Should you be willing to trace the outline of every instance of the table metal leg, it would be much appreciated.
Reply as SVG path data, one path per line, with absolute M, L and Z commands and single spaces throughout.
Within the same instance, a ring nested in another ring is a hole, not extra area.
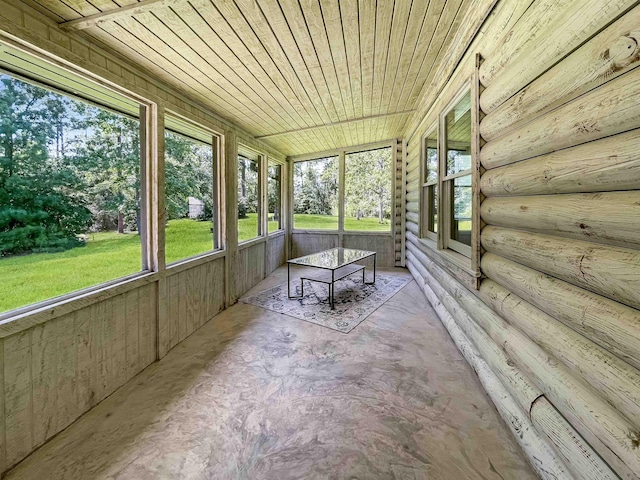
M 365 282 L 364 279 L 364 268 L 363 271 L 363 282 L 368 285 L 375 284 L 376 278 L 376 253 L 374 253 L 373 256 L 373 280 L 370 282 Z
M 331 282 L 329 290 L 329 296 L 330 306 L 331 310 L 334 310 L 334 296 L 335 276 L 335 272 L 333 269 L 331 275 L 332 277 Z
M 287 265 L 288 269 L 287 280 L 288 298 L 291 299 L 296 299 L 303 298 L 304 296 L 304 280 L 305 279 L 301 278 L 301 295 L 293 296 L 291 295 L 290 284 L 290 264 L 288 263 Z

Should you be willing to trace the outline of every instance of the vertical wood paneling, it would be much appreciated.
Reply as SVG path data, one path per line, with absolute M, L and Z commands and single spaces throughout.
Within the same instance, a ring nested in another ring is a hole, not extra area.
M 334 234 L 292 233 L 291 237 L 292 249 L 292 258 L 301 256 L 332 248 L 339 247 L 339 235 Z
M 55 376 L 56 380 L 56 401 L 57 423 L 53 434 L 65 428 L 79 415 L 79 408 L 77 402 L 77 384 L 76 380 L 77 372 L 77 353 L 78 347 L 75 334 L 76 312 L 63 317 L 57 321 L 58 325 L 56 343 L 57 359 Z M 121 352 L 116 351 L 116 360 L 122 362 L 124 358 L 124 348 Z M 124 380 L 121 373 L 118 380 L 121 384 Z
M 240 296 L 255 285 L 265 277 L 265 267 L 264 256 L 266 253 L 266 243 L 262 242 L 242 249 L 238 251 L 238 263 L 237 270 L 238 274 L 237 285 L 237 296 Z
M 174 300 L 178 306 L 177 315 L 174 320 L 176 328 L 176 333 L 175 342 L 178 342 L 186 336 L 187 329 L 186 325 L 189 299 L 189 293 L 187 290 L 187 282 L 188 276 L 186 271 L 182 271 L 177 275 L 175 279 L 178 291 L 177 296 Z
M 76 378 L 76 402 L 80 413 L 94 404 L 94 394 L 91 385 L 91 367 L 92 363 L 91 350 L 91 341 L 90 328 L 92 306 L 78 311 L 77 310 L 74 321 L 74 332 L 77 355 Z
M 273 272 L 280 266 L 284 264 L 286 260 L 286 250 L 285 252 L 286 238 L 285 234 L 269 238 L 267 248 L 268 248 L 267 257 L 267 275 Z
M 6 450 L 7 466 L 12 465 L 28 454 L 33 449 L 32 406 L 31 343 L 31 330 L 27 330 L 4 339 L 5 421 Z
M 34 446 L 42 445 L 56 428 L 57 396 L 55 381 L 57 348 L 57 328 L 60 320 L 56 319 L 34 327 L 31 331 L 31 384 L 33 399 L 32 411 L 33 433 L 33 442 Z
M 131 290 L 125 294 L 126 310 L 126 346 L 127 378 L 132 378 L 138 372 L 139 358 L 139 333 L 138 329 L 139 315 L 139 290 Z

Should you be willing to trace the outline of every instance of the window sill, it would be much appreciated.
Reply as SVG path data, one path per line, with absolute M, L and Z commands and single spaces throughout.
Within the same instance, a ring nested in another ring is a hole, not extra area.
M 47 300 L 31 305 L 13 310 L 0 315 L 0 339 L 7 337 L 54 319 L 116 296 L 158 280 L 159 276 L 158 272 L 146 271 L 71 293 L 52 299 Z
M 426 238 L 417 238 L 424 249 L 428 251 L 428 257 L 432 260 L 456 279 L 472 290 L 476 290 L 479 286 L 479 281 L 481 273 L 471 268 L 471 259 L 452 250 L 448 250 L 438 249 L 436 241 Z
M 180 272 L 220 258 L 226 256 L 226 250 L 215 250 L 181 260 L 167 265 L 165 272 L 166 272 L 167 277 Z
M 260 243 L 264 243 L 265 242 L 267 237 L 263 236 L 260 236 L 255 238 L 244 241 L 238 244 L 238 250 L 242 250 L 258 244 Z

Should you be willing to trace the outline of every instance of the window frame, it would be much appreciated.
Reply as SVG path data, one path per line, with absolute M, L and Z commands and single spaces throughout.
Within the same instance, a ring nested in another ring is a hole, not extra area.
M 287 215 L 285 209 L 285 177 L 286 165 L 272 157 L 267 157 L 267 182 L 265 190 L 266 194 L 265 205 L 267 222 L 266 231 L 269 236 L 279 235 L 286 230 L 286 223 L 285 219 Z M 268 196 L 269 182 L 268 169 L 273 166 L 278 167 L 280 172 L 279 178 L 280 192 L 280 210 L 281 208 L 279 223 L 279 228 L 273 232 L 269 232 L 268 225 L 268 217 L 269 213 L 268 208 Z
M 438 202 L 438 206 L 440 206 L 440 160 L 439 156 L 440 148 L 439 144 L 440 136 L 440 130 L 438 121 L 434 121 L 426 131 L 421 140 L 421 165 L 420 167 L 421 177 L 419 197 L 421 213 L 420 218 L 420 237 L 428 239 L 438 244 L 438 233 L 441 229 L 439 224 L 440 220 L 440 213 L 435 223 L 436 231 L 429 230 L 429 224 L 432 217 L 432 208 L 429 191 L 434 187 L 438 187 L 434 197 Z M 426 181 L 428 171 L 427 150 L 427 141 L 434 133 L 436 136 L 436 154 L 437 158 L 436 167 L 436 179 L 432 181 Z
M 447 175 L 447 138 L 446 117 L 465 96 L 469 94 L 471 103 L 470 108 L 471 113 L 475 102 L 470 82 L 466 82 L 457 94 L 446 106 L 439 115 L 439 129 L 441 133 L 438 139 L 439 147 L 439 165 L 440 173 L 439 177 L 440 185 L 439 190 L 441 210 L 439 217 L 439 221 L 442 232 L 441 237 L 441 249 L 452 250 L 471 260 L 472 254 L 473 237 L 469 246 L 452 238 L 453 208 L 452 197 L 455 179 L 471 175 L 473 191 L 473 180 L 474 164 L 477 160 L 473 150 L 474 136 L 473 130 L 474 120 L 472 113 L 471 118 L 470 147 L 471 163 L 470 168 L 462 171 Z M 473 232 L 475 224 L 473 212 L 471 218 Z M 475 208 L 474 197 L 472 193 L 472 213 Z
M 288 183 L 290 194 L 290 206 L 288 216 L 292 234 L 305 233 L 355 235 L 382 235 L 394 237 L 395 233 L 395 223 L 393 217 L 395 216 L 396 198 L 395 191 L 396 187 L 395 168 L 397 160 L 397 139 L 325 151 L 304 155 L 290 157 L 291 168 Z M 391 212 L 392 218 L 390 228 L 383 231 L 345 230 L 344 225 L 345 178 L 346 164 L 346 155 L 375 149 L 391 148 L 391 163 L 390 180 Z M 338 156 L 338 229 L 303 229 L 295 228 L 294 220 L 293 205 L 295 201 L 294 178 L 293 172 L 295 163 L 322 159 Z
M 157 189 L 151 180 L 157 170 L 153 133 L 155 126 L 155 117 L 158 107 L 156 103 L 113 84 L 108 84 L 99 77 L 80 70 L 76 66 L 60 64 L 47 55 L 24 49 L 3 38 L 0 42 L 0 72 L 22 81 L 118 114 L 137 118 L 140 126 L 140 170 L 139 174 L 140 190 L 140 271 L 2 312 L 0 312 L 0 323 L 4 325 L 28 318 L 36 322 L 41 314 L 47 318 L 54 308 L 60 314 L 77 310 L 80 304 L 85 305 L 111 297 L 150 282 L 160 268 L 160 262 L 153 256 L 154 245 L 157 241 L 156 232 L 151 228 L 156 219 L 153 204 Z M 14 63 L 8 63 L 4 57 L 5 53 L 13 56 Z M 108 101 L 112 98 L 121 103 L 116 107 Z
M 166 269 L 169 270 L 196 260 L 213 255 L 225 250 L 226 246 L 224 239 L 224 230 L 221 220 L 221 212 L 224 207 L 222 195 L 222 147 L 224 140 L 223 135 L 170 109 L 165 109 L 163 113 L 163 127 L 162 132 L 158 131 L 158 136 L 163 135 L 163 143 L 166 130 L 196 141 L 211 145 L 212 149 L 212 177 L 213 181 L 212 190 L 213 199 L 212 214 L 212 249 L 207 251 L 178 260 L 170 263 L 166 263 L 166 234 L 164 234 L 163 257 Z M 174 121 L 186 130 L 191 130 L 192 134 L 167 127 L 167 118 Z M 166 167 L 163 178 L 165 184 L 162 189 L 164 207 L 166 200 Z M 163 166 L 165 165 L 166 153 L 163 148 Z
M 237 246 L 243 246 L 263 239 L 268 237 L 268 233 L 267 216 L 264 210 L 267 208 L 266 200 L 267 190 L 267 163 L 268 165 L 267 155 L 242 143 L 238 143 L 237 154 L 237 158 L 243 157 L 257 162 L 258 178 L 257 198 L 258 232 L 257 236 L 242 241 L 238 239 Z M 239 218 L 236 218 L 236 227 L 239 236 Z M 238 169 L 236 169 L 236 175 L 238 175 Z

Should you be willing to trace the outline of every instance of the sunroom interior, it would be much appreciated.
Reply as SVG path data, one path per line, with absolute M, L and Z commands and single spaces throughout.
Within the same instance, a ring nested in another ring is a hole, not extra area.
M 640 69 L 640 5 L 632 0 L 4 0 L 0 6 L 0 479 L 215 478 L 640 479 Z

